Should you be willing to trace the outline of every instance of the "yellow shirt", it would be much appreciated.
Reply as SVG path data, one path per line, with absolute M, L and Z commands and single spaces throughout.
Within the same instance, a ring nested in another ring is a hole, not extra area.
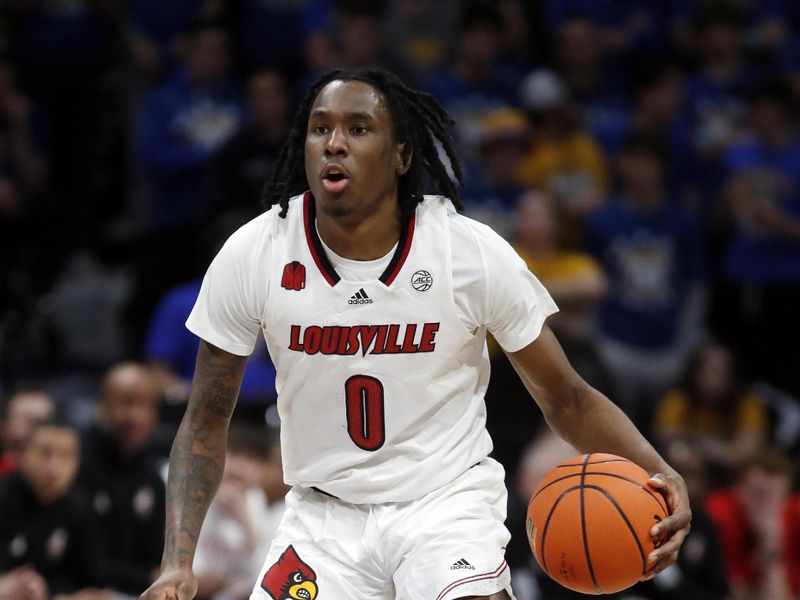
M 678 429 L 694 433 L 706 434 L 725 439 L 731 439 L 737 431 L 744 429 L 759 433 L 765 433 L 768 425 L 766 409 L 758 396 L 751 392 L 743 394 L 738 400 L 732 411 L 728 411 L 724 408 L 715 408 L 693 405 L 684 391 L 679 389 L 673 389 L 666 394 L 659 407 L 656 419 L 656 430 L 662 432 Z
M 515 248 L 526 263 L 529 269 L 540 281 L 546 288 L 549 281 L 561 280 L 573 277 L 580 277 L 589 274 L 602 273 L 602 267 L 594 258 L 587 254 L 576 252 L 559 251 L 535 258 L 530 257 L 523 249 Z
M 519 176 L 523 185 L 547 189 L 558 195 L 567 195 L 593 188 L 605 192 L 609 187 L 609 177 L 604 156 L 600 147 L 588 135 L 575 133 L 562 140 L 553 140 L 545 139 L 538 142 L 527 156 L 522 159 L 519 169 Z

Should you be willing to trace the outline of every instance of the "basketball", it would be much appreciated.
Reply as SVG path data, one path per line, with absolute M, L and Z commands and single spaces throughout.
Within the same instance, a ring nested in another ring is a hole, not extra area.
M 632 586 L 646 574 L 647 557 L 654 548 L 650 532 L 651 527 L 668 516 L 667 506 L 662 495 L 647 484 L 649 473 L 626 458 L 610 454 L 589 454 L 575 457 L 563 462 L 549 472 L 538 485 L 531 498 L 527 512 L 526 527 L 529 543 L 537 561 L 546 574 L 563 586 L 575 591 L 594 595 L 618 592 Z

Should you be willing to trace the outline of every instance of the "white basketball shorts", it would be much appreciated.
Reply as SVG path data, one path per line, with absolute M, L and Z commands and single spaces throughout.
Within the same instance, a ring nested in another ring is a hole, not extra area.
M 380 504 L 351 504 L 312 489 L 295 487 L 287 495 L 286 510 L 251 596 L 249 600 L 452 600 L 464 597 L 489 595 L 505 590 L 511 595 L 509 568 L 504 559 L 505 547 L 511 535 L 503 524 L 507 513 L 503 466 L 488 457 L 465 472 L 453 482 L 415 501 Z

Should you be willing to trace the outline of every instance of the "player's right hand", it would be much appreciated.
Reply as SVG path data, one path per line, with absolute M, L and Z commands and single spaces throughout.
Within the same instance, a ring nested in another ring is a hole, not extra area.
M 140 600 L 192 600 L 197 592 L 197 580 L 191 569 L 187 568 L 173 567 L 167 567 L 161 574 L 145 592 L 140 596 Z

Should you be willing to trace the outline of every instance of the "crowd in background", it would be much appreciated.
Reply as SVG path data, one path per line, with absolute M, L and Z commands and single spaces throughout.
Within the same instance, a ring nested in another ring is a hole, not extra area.
M 800 343 L 800 3 L 782 0 L 7 0 L 0 7 L 0 473 L 0 598 L 102 600 L 141 593 L 156 571 L 163 539 L 164 462 L 188 394 L 198 340 L 183 327 L 208 264 L 229 233 L 263 210 L 261 198 L 298 104 L 315 77 L 333 67 L 383 66 L 437 97 L 456 121 L 453 133 L 465 165 L 465 214 L 491 225 L 513 244 L 562 309 L 549 322 L 579 373 L 623 408 L 687 480 L 693 500 L 694 526 L 676 566 L 618 598 L 654 600 L 797 600 L 800 596 Z M 246 599 L 279 516 L 282 496 L 273 367 L 262 342 L 249 362 L 237 410 L 223 485 L 210 513 L 196 563 L 202 599 Z M 506 467 L 510 492 L 508 558 L 519 600 L 575 598 L 538 571 L 524 537 L 524 508 L 539 477 L 575 451 L 553 436 L 508 363 L 490 339 L 493 373 L 487 403 L 496 456 Z

